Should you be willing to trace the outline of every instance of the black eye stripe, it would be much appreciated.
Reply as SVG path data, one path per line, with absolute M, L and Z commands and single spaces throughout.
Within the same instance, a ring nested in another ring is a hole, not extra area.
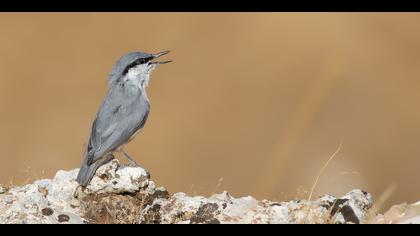
M 141 58 L 133 62 L 126 67 L 123 71 L 123 75 L 127 74 L 130 69 L 140 64 L 142 64 L 146 63 L 152 59 L 153 59 L 153 57 L 150 57 L 146 58 Z

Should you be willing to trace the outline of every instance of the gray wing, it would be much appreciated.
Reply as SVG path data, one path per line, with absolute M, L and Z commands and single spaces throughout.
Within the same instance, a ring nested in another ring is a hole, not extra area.
M 128 141 L 135 132 L 143 127 L 147 119 L 149 110 L 149 104 L 148 102 L 139 91 L 139 93 L 129 93 L 119 86 L 118 87 L 111 89 L 100 108 L 94 121 L 89 139 L 87 161 L 89 165 L 99 159 L 105 154 L 113 151 L 123 144 Z

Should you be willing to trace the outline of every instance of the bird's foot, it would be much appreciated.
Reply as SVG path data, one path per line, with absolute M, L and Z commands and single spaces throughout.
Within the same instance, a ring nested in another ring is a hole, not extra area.
M 136 163 L 134 159 L 129 156 L 123 149 L 122 152 L 125 157 L 126 157 L 129 163 L 128 166 L 135 167 L 139 167 L 143 169 L 143 171 L 144 169 L 147 175 L 147 178 L 150 178 L 150 174 L 149 171 L 142 166 Z
M 128 166 L 133 167 L 135 167 L 142 168 L 146 173 L 147 178 L 150 179 L 150 172 L 145 168 L 141 165 L 137 164 L 134 160 L 129 160 L 128 162 Z
M 136 163 L 133 159 L 128 159 L 128 166 L 133 167 L 142 167 Z

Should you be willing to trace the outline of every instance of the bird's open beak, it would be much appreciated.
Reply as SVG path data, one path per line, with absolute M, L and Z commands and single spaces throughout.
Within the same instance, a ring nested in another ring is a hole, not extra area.
M 167 51 L 163 51 L 156 54 L 152 54 L 153 58 L 152 60 L 160 57 L 169 53 L 170 52 L 168 49 Z M 173 61 L 171 60 L 167 60 L 169 61 L 153 61 L 150 63 L 157 64 L 165 64 Z

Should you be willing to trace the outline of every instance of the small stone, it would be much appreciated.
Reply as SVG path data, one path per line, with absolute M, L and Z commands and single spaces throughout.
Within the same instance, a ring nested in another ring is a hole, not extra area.
M 60 214 L 58 217 L 58 222 L 62 223 L 63 222 L 67 222 L 71 219 L 70 218 L 69 216 L 64 214 Z
M 50 216 L 55 212 L 50 208 L 43 208 L 42 210 L 42 214 L 46 216 Z
M 2 194 L 6 192 L 7 191 L 6 187 L 2 186 L 1 184 L 0 186 L 0 194 Z
M 45 198 L 48 194 L 48 191 L 45 187 L 40 186 L 39 185 L 38 190 Z

